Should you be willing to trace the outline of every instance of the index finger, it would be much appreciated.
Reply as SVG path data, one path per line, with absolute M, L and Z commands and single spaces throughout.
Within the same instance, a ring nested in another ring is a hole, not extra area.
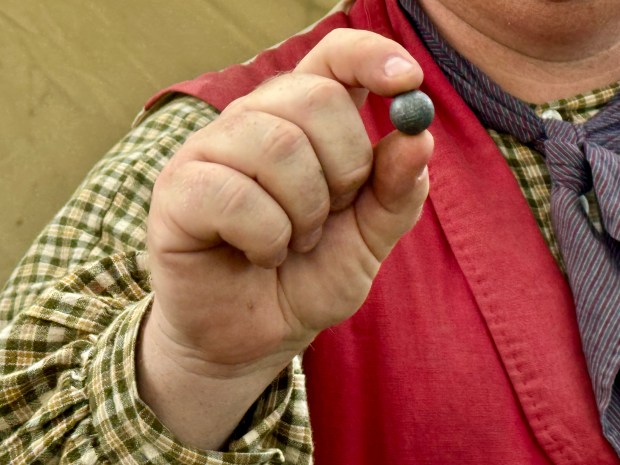
M 422 69 L 406 49 L 396 42 L 373 32 L 348 29 L 336 29 L 324 37 L 299 63 L 293 72 L 299 72 L 315 74 L 335 80 L 349 88 L 364 88 L 376 94 L 389 97 L 419 87 L 423 79 Z

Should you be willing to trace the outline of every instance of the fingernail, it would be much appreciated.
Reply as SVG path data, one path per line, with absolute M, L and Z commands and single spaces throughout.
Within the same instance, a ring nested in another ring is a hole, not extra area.
M 316 246 L 319 241 L 322 234 L 322 229 L 320 227 L 298 238 L 293 241 L 292 248 L 296 251 L 302 253 L 308 252 Z
M 344 209 L 350 205 L 355 199 L 357 195 L 357 191 L 353 191 L 331 200 L 330 211 L 339 211 Z
M 409 73 L 413 69 L 414 65 L 410 62 L 399 56 L 392 56 L 385 62 L 384 69 L 385 74 L 389 77 L 393 77 L 404 74 Z
M 272 269 L 277 267 L 281 265 L 287 257 L 288 253 L 288 248 L 284 247 L 283 249 L 279 251 L 276 255 L 266 258 L 254 258 L 246 254 L 249 261 L 257 265 L 267 269 Z
M 428 171 L 428 167 L 426 164 L 422 170 L 421 170 L 416 178 L 417 181 L 419 181 L 423 179 L 426 175 Z

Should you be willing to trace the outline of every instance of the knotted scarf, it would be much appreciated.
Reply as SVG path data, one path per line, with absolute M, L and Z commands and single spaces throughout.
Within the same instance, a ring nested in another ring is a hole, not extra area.
M 412 0 L 400 0 L 400 4 L 437 63 L 461 96 L 471 108 L 485 127 L 514 136 L 523 144 L 533 148 L 544 156 L 551 180 L 551 219 L 574 298 L 582 342 L 605 434 L 618 449 L 620 442 L 620 385 L 613 386 L 620 367 L 620 95 L 618 95 L 591 119 L 582 124 L 572 124 L 557 118 L 540 118 L 529 105 L 505 92 L 487 76 L 460 55 L 444 41 L 418 4 Z M 598 201 L 604 231 L 599 231 L 590 221 L 582 196 L 593 189 Z

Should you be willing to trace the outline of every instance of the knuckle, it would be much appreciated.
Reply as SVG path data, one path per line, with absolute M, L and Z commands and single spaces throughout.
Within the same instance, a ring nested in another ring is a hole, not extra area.
M 224 114 L 233 112 L 238 111 L 242 111 L 243 109 L 246 98 L 245 96 L 242 96 L 228 103 L 221 113 L 222 115 Z
M 291 161 L 292 156 L 300 152 L 305 144 L 309 144 L 308 139 L 303 130 L 296 125 L 286 120 L 281 120 L 271 126 L 269 130 L 265 133 L 261 149 L 265 157 L 276 163 L 287 161 Z
M 331 193 L 339 193 L 339 194 L 351 192 L 359 188 L 368 178 L 370 174 L 372 166 L 369 159 L 368 162 L 359 163 L 353 168 L 343 172 L 329 181 Z
M 315 179 L 308 176 L 304 179 L 299 180 L 297 191 L 302 193 L 300 205 L 300 212 L 307 223 L 313 224 L 322 223 L 326 218 L 330 208 L 330 199 L 328 186 L 322 172 L 319 172 Z
M 312 184 L 300 184 L 298 191 L 304 194 L 298 197 L 298 201 L 294 204 L 293 208 L 289 208 L 289 216 L 294 223 L 296 232 L 310 228 L 313 229 L 324 223 L 328 216 L 330 209 L 330 197 L 327 188 L 317 188 Z
M 344 39 L 346 39 L 351 36 L 352 33 L 359 32 L 348 28 L 336 28 L 327 33 L 321 41 L 322 42 L 328 44 L 332 44 L 338 45 L 342 44 Z
M 281 256 L 283 252 L 286 253 L 287 248 L 291 235 L 291 223 L 281 219 L 273 218 L 263 230 L 259 240 L 255 241 L 252 245 L 244 250 L 249 260 L 258 265 L 270 267 L 274 266 Z
M 380 35 L 372 33 L 362 34 L 356 39 L 356 51 L 363 56 L 369 56 L 366 54 L 372 53 L 376 53 L 378 47 L 382 46 L 391 42 L 390 40 Z
M 272 256 L 277 254 L 282 249 L 287 247 L 292 233 L 292 227 L 290 222 L 286 221 L 280 221 L 272 225 L 273 234 L 271 236 L 262 246 L 263 252 L 266 256 Z
M 191 182 L 192 171 L 189 167 L 190 163 L 180 157 L 175 156 L 170 159 L 159 174 L 155 182 L 153 190 L 153 196 L 163 191 L 176 196 L 181 195 L 183 190 L 189 185 L 193 185 L 192 180 Z
M 323 196 L 320 200 L 309 205 L 308 211 L 304 213 L 302 217 L 304 224 L 303 223 L 304 229 L 313 229 L 323 224 L 328 216 L 330 209 L 330 201 L 329 196 Z
M 229 216 L 238 215 L 243 212 L 251 210 L 256 203 L 256 195 L 253 195 L 253 190 L 251 184 L 233 175 L 229 175 L 215 186 L 214 199 L 221 216 Z
M 317 79 L 310 83 L 308 91 L 306 95 L 305 103 L 309 111 L 318 111 L 323 110 L 328 106 L 332 105 L 332 102 L 350 98 L 348 93 L 342 84 L 334 80 L 325 78 Z
M 353 51 L 364 52 L 376 52 L 376 48 L 378 44 L 394 42 L 385 37 L 372 31 L 362 30 L 355 30 L 348 28 L 338 28 L 331 31 L 325 36 L 323 40 L 327 45 L 341 48 L 343 43 L 348 43 L 355 44 Z

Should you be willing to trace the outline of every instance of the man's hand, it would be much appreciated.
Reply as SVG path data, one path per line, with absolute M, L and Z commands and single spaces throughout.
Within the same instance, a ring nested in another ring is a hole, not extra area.
M 401 46 L 372 32 L 339 30 L 331 33 L 302 60 L 293 72 L 274 78 L 226 108 L 219 118 L 190 138 L 168 164 L 155 184 L 148 228 L 148 240 L 155 297 L 152 312 L 142 332 L 139 373 L 141 394 L 165 423 L 182 439 L 203 448 L 219 446 L 264 387 L 323 329 L 349 317 L 363 304 L 380 264 L 400 237 L 413 226 L 429 189 L 425 167 L 434 146 L 428 131 L 413 137 L 394 132 L 372 148 L 357 109 L 369 91 L 388 97 L 418 87 L 423 77 L 419 66 Z M 220 399 L 207 405 L 190 400 L 196 389 L 209 389 L 208 395 Z M 193 379 L 173 388 L 156 387 L 162 376 Z M 184 425 L 192 412 L 201 416 L 193 434 Z M 218 423 L 209 426 L 205 416 L 212 416 Z M 226 411 L 217 413 L 218 405 L 224 405 Z

